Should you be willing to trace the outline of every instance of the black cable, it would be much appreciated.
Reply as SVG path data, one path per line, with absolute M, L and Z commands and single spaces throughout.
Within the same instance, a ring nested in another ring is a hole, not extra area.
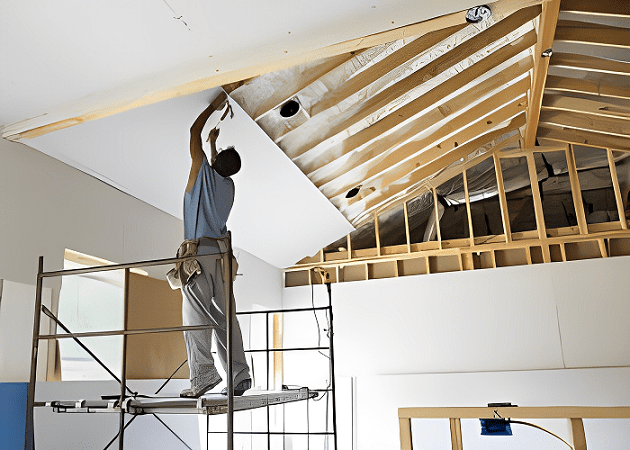
M 184 362 L 180 364 L 180 365 L 171 375 L 160 387 L 155 393 L 156 396 L 166 385 L 175 375 L 181 368 L 184 364 L 186 364 L 188 360 L 186 359 Z

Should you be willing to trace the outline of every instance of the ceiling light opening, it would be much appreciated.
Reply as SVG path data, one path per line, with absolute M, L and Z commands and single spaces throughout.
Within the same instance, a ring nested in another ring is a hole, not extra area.
M 491 9 L 486 5 L 480 5 L 482 6 L 477 6 L 469 9 L 466 13 L 466 21 L 469 23 L 478 23 L 489 18 L 491 15 Z
M 351 198 L 355 197 L 358 193 L 361 187 L 361 185 L 357 186 L 348 191 L 347 195 L 346 193 L 346 198 L 350 199 Z
M 291 99 L 284 103 L 280 109 L 280 115 L 285 118 L 290 118 L 297 114 L 300 108 L 299 102 L 294 99 Z

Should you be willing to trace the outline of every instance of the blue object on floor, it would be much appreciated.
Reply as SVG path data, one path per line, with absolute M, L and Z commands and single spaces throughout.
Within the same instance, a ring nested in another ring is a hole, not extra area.
M 511 428 L 509 422 L 505 419 L 480 419 L 481 425 L 481 435 L 496 436 L 512 436 Z
M 0 383 L 0 441 L 2 449 L 13 450 L 20 450 L 24 449 L 24 445 L 26 418 L 28 383 Z

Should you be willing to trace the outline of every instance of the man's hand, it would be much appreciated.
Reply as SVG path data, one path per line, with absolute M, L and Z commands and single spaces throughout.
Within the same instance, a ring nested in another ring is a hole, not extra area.
M 215 127 L 209 133 L 207 141 L 208 141 L 214 144 L 219 136 L 220 130 L 219 128 Z

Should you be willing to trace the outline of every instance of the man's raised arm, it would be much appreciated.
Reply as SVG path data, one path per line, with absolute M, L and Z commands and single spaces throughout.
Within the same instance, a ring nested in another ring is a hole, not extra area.
M 203 160 L 203 152 L 201 134 L 205 124 L 211 114 L 222 106 L 227 100 L 227 95 L 222 91 L 217 97 L 197 118 L 190 129 L 190 153 L 192 161 L 186 192 L 191 191 L 193 187 Z M 214 154 L 210 157 L 214 157 L 215 151 L 216 153 L 215 142 L 210 143 Z M 214 137 L 214 142 L 218 135 L 218 130 Z

